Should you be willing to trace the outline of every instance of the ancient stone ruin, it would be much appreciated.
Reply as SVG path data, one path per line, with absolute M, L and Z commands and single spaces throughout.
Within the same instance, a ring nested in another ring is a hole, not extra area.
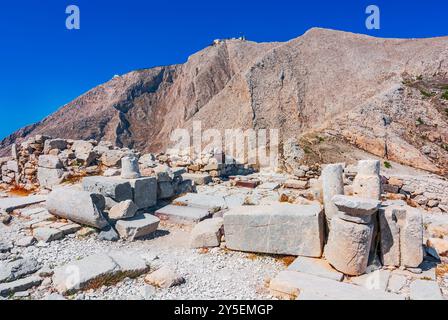
M 272 269 L 264 291 L 270 297 L 308 299 L 442 299 L 446 292 L 435 269 L 447 259 L 445 212 L 448 200 L 444 189 L 448 184 L 442 180 L 427 180 L 428 189 L 414 177 L 382 176 L 380 160 L 361 160 L 355 164 L 300 165 L 287 169 L 288 173 L 279 169 L 258 169 L 245 164 L 223 163 L 224 154 L 208 153 L 197 158 L 189 156 L 142 154 L 130 149 L 115 147 L 105 142 L 75 141 L 38 136 L 13 147 L 12 157 L 2 160 L 2 180 L 5 191 L 26 190 L 32 194 L 23 198 L 6 195 L 0 202 L 5 237 L 0 238 L 0 296 L 7 297 L 26 295 L 41 298 L 50 291 L 56 291 L 61 299 L 92 294 L 105 298 L 108 289 L 128 279 L 145 286 L 146 294 L 165 296 L 163 288 L 190 285 L 188 275 L 180 274 L 172 264 L 160 264 L 144 248 L 183 255 L 189 252 L 185 262 L 215 252 L 222 260 L 227 253 L 258 255 L 267 259 L 292 255 L 295 260 L 288 267 Z M 64 249 L 66 245 L 80 248 L 80 256 L 57 260 L 57 252 Z M 77 283 L 68 282 L 68 272 L 74 268 L 81 273 Z M 92 249 L 91 242 L 109 248 L 105 251 Z M 56 250 L 53 256 L 46 254 L 51 247 Z M 247 260 L 246 265 L 257 265 L 257 261 Z M 141 250 L 139 254 L 131 254 L 132 250 Z

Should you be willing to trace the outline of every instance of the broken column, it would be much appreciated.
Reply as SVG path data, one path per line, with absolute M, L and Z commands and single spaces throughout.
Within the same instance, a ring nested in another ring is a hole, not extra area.
M 52 214 L 81 224 L 98 228 L 102 228 L 108 225 L 108 224 L 102 213 L 105 204 L 104 197 L 101 195 L 79 190 L 75 188 L 58 188 L 51 192 L 48 197 L 46 203 L 47 210 Z
M 364 198 L 376 199 L 380 199 L 381 193 L 380 167 L 380 161 L 376 160 L 359 160 L 358 163 L 358 173 L 354 179 L 353 184 L 353 192 L 354 196 Z
M 380 201 L 376 200 L 341 195 L 337 195 L 332 199 L 339 211 L 337 215 L 332 218 L 331 223 L 331 228 L 325 250 L 325 256 L 328 262 L 336 269 L 348 275 L 359 275 L 365 272 L 367 267 L 374 226 L 373 228 L 372 215 L 379 209 Z
M 343 164 L 329 164 L 325 166 L 322 172 L 322 179 L 323 197 L 325 213 L 327 224 L 330 229 L 330 222 L 333 216 L 337 214 L 338 210 L 332 200 L 333 196 L 338 195 L 344 195 L 343 172 Z
M 126 179 L 136 179 L 141 177 L 141 176 L 138 163 L 138 159 L 134 156 L 130 155 L 132 156 L 127 156 L 122 158 L 121 161 L 121 178 Z
M 404 205 L 402 206 L 396 205 L 381 207 L 379 214 L 381 241 L 381 258 L 384 265 L 391 266 L 418 267 L 423 260 L 423 222 L 421 212 L 417 209 Z

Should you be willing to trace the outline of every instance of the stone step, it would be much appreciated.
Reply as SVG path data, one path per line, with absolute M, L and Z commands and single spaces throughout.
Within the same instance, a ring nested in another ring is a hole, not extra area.
M 197 223 L 203 220 L 211 215 L 208 209 L 184 206 L 168 205 L 156 211 L 154 214 L 162 220 L 167 220 L 174 223 L 185 224 L 192 224 Z
M 277 296 L 287 297 L 299 299 L 310 299 L 352 300 L 405 300 L 404 296 L 399 295 L 378 290 L 370 290 L 361 286 L 332 280 L 304 273 L 286 270 L 279 273 L 270 283 L 270 288 L 273 294 Z
M 331 267 L 331 266 L 326 260 L 306 257 L 299 257 L 286 269 L 289 271 L 293 271 L 300 272 L 326 278 L 337 281 L 342 281 L 344 278 L 344 274 L 338 271 Z

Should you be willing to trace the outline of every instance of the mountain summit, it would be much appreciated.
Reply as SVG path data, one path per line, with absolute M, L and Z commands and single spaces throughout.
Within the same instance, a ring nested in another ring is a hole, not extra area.
M 193 121 L 202 121 L 202 129 L 215 128 L 220 130 L 236 128 L 279 128 L 283 140 L 292 138 L 300 142 L 317 137 L 321 144 L 313 144 L 312 152 L 320 152 L 332 141 L 355 147 L 380 157 L 429 171 L 446 174 L 448 169 L 448 37 L 425 39 L 383 39 L 344 32 L 316 28 L 289 42 L 259 43 L 242 40 L 221 40 L 193 55 L 183 64 L 133 71 L 92 89 L 36 124 L 22 128 L 0 142 L 1 153 L 5 154 L 12 143 L 18 143 L 29 136 L 44 134 L 61 138 L 106 140 L 142 151 L 161 152 L 169 145 L 171 132 L 177 128 L 190 128 Z M 326 162 L 325 155 L 320 154 L 322 162 Z

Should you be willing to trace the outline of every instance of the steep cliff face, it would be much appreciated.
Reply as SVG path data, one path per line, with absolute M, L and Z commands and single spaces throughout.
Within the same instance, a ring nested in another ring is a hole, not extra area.
M 191 56 L 185 64 L 131 72 L 95 88 L 65 106 L 37 124 L 23 128 L 1 142 L 0 147 L 4 152 L 11 143 L 18 142 L 25 137 L 41 133 L 64 138 L 108 140 L 144 151 L 162 151 L 169 145 L 171 132 L 177 128 L 191 128 L 193 121 L 202 121 L 202 128 L 230 129 L 235 128 L 275 128 L 280 130 L 282 139 L 299 138 L 310 133 L 326 135 L 379 156 L 429 171 L 444 173 L 448 170 L 448 106 L 445 93 L 448 88 L 448 38 L 440 38 L 413 40 L 382 39 L 342 32 L 320 29 L 312 29 L 302 36 L 285 43 L 258 43 L 230 39 L 209 47 Z

